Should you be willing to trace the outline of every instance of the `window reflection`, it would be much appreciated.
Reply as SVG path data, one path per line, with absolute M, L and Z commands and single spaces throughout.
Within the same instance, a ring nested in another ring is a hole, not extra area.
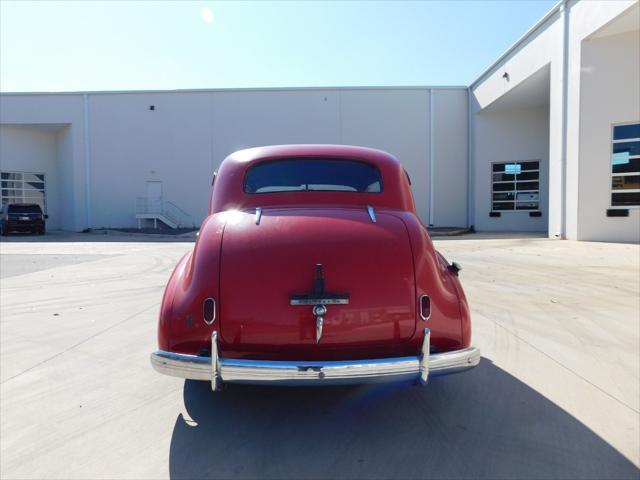
M 611 148 L 611 206 L 618 206 L 623 207 L 640 205 L 640 123 L 613 126 L 613 138 Z
M 528 161 L 526 162 L 512 162 L 496 163 L 492 164 L 492 211 L 539 210 L 539 161 Z

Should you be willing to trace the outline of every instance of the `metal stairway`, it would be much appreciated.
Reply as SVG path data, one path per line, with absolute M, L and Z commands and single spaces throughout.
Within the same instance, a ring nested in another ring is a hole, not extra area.
M 135 214 L 138 224 L 138 229 L 142 229 L 142 220 L 153 220 L 154 224 L 154 228 L 158 229 L 158 221 L 162 222 L 171 229 L 186 228 L 196 228 L 192 216 L 183 210 L 172 202 L 159 199 L 152 199 L 145 197 L 136 197 Z

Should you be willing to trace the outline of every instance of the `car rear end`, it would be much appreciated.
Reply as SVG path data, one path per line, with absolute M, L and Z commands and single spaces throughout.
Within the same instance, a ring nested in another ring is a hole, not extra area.
M 7 209 L 3 221 L 2 230 L 4 234 L 11 232 L 29 232 L 45 234 L 45 215 L 38 204 L 11 204 L 4 207 Z
M 401 167 L 385 177 L 385 169 L 364 160 L 301 157 L 255 163 L 264 171 L 246 170 L 240 188 L 255 203 L 215 212 L 204 222 L 193 253 L 182 259 L 167 287 L 161 311 L 159 334 L 160 350 L 151 355 L 153 367 L 168 375 L 210 381 L 214 390 L 224 383 L 253 383 L 295 385 L 317 385 L 418 379 L 425 384 L 429 376 L 461 371 L 477 365 L 480 351 L 470 346 L 468 309 L 456 276 L 439 260 L 425 230 L 412 211 L 380 203 L 384 190 L 393 191 L 393 183 L 407 180 Z M 238 173 L 230 176 L 238 182 Z

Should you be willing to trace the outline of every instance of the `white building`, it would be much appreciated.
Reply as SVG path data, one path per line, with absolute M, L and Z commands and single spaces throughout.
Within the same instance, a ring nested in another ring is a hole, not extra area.
M 402 161 L 411 176 L 419 214 L 425 224 L 436 226 L 468 226 L 480 231 L 543 231 L 556 238 L 640 242 L 640 8 L 637 0 L 569 1 L 559 3 L 469 87 L 363 88 L 328 88 L 12 94 L 0 95 L 0 169 L 2 173 L 2 202 L 37 200 L 47 208 L 50 229 L 82 230 L 88 228 L 137 226 L 136 212 L 162 210 L 168 222 L 198 226 L 206 214 L 212 174 L 225 156 L 242 147 L 285 143 L 338 143 L 371 146 L 391 152 Z

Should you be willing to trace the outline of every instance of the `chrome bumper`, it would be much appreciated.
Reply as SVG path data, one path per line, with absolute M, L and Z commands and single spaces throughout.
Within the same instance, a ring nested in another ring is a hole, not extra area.
M 420 356 L 364 360 L 342 361 L 267 361 L 218 358 L 217 332 L 212 333 L 211 358 L 170 352 L 160 350 L 151 354 L 151 363 L 154 369 L 163 374 L 189 379 L 210 381 L 213 390 L 218 390 L 223 383 L 267 384 L 290 385 L 317 385 L 350 384 L 419 379 L 423 385 L 427 383 L 428 377 L 456 373 L 475 367 L 480 362 L 480 350 L 474 347 L 443 353 L 429 354 L 430 338 L 430 331 L 426 328 Z

